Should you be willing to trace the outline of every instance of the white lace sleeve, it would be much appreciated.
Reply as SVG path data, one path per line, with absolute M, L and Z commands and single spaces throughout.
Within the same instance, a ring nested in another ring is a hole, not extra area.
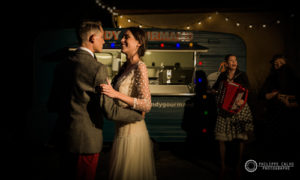
M 151 109 L 151 96 L 149 88 L 149 84 L 148 73 L 146 65 L 143 63 L 139 63 L 139 64 L 136 71 L 135 78 L 136 85 L 137 89 L 138 97 L 136 98 L 134 98 L 134 104 L 133 109 L 139 110 L 140 111 L 149 112 Z

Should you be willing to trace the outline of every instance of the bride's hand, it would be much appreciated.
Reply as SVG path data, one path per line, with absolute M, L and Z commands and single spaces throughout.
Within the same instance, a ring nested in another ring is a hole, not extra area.
M 106 78 L 107 84 L 100 84 L 101 89 L 101 93 L 102 93 L 112 98 L 117 98 L 118 96 L 118 91 L 114 90 L 109 81 L 108 82 L 108 78 L 107 80 Z

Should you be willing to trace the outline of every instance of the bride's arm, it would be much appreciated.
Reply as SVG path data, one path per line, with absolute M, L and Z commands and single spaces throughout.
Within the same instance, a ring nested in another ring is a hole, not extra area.
M 107 83 L 109 84 L 101 84 L 103 94 L 113 98 L 116 98 L 126 103 L 134 109 L 145 112 L 149 112 L 151 108 L 151 97 L 150 93 L 149 86 L 148 74 L 146 66 L 144 63 L 138 64 L 138 68 L 135 75 L 135 80 L 138 93 L 138 98 L 133 98 L 124 94 L 121 93 L 113 89 L 109 82 Z

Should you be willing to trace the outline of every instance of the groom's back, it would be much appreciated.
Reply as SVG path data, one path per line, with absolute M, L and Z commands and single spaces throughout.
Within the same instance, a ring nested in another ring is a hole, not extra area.
M 57 80 L 56 87 L 56 108 L 60 115 L 60 120 L 59 124 L 63 127 L 63 132 L 68 143 L 68 147 L 69 151 L 77 153 L 97 153 L 101 151 L 102 145 L 102 136 L 103 118 L 99 100 L 100 96 L 96 93 L 95 89 L 96 83 L 95 79 L 98 72 L 105 68 L 102 64 L 98 63 L 89 53 L 82 50 L 78 50 L 72 54 L 62 63 L 57 68 L 55 78 Z M 104 80 L 107 77 L 103 77 Z

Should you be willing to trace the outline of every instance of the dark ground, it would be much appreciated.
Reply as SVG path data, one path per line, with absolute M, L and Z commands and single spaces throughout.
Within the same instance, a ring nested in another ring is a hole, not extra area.
M 211 142 L 211 144 L 202 144 L 199 142 L 198 147 L 190 148 L 183 142 L 179 143 L 157 143 L 154 147 L 157 178 L 159 180 L 192 180 L 196 179 L 207 180 L 213 180 L 218 179 L 220 168 L 219 157 L 217 144 L 215 142 Z M 241 167 L 241 179 L 252 179 L 260 177 L 271 179 L 276 177 L 280 177 L 286 179 L 296 179 L 296 169 L 298 169 L 298 164 L 295 162 L 296 158 L 292 152 L 277 149 L 272 152 L 265 152 L 266 148 L 262 148 L 262 145 L 256 141 L 246 143 L 246 148 L 243 163 Z M 39 147 L 32 157 L 32 167 L 30 173 L 32 177 L 29 179 L 40 180 L 53 180 L 58 179 L 59 171 L 59 155 L 54 149 L 43 147 Z M 283 162 L 290 162 L 294 163 L 294 167 L 290 168 L 290 170 L 263 170 L 259 167 L 254 173 L 247 172 L 244 167 L 244 162 L 250 159 L 254 159 L 257 163 L 262 162 L 276 162 L 280 164 Z M 108 173 L 108 168 L 109 154 L 111 143 L 105 143 L 103 150 L 100 155 L 97 179 L 107 179 Z M 234 164 L 236 160 L 237 151 L 236 153 L 234 148 L 238 144 L 234 142 L 228 145 L 227 163 L 228 167 L 225 174 L 225 180 L 235 179 L 235 168 Z M 284 155 L 279 155 L 283 153 Z

